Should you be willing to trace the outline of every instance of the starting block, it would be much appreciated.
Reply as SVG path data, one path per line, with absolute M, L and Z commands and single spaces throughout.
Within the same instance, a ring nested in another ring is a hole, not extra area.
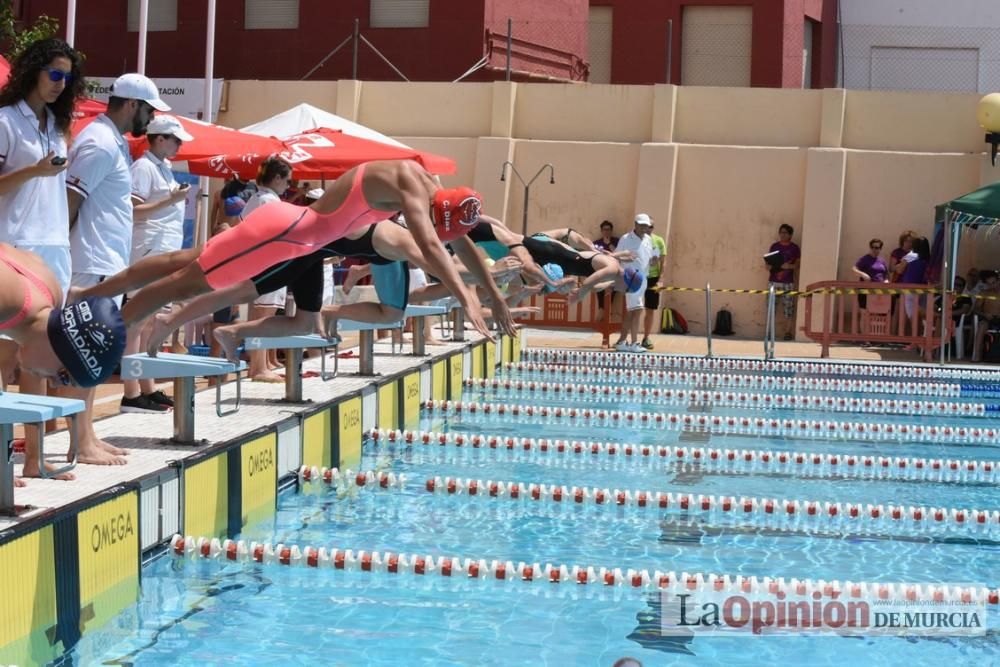
M 433 316 L 443 315 L 447 313 L 449 309 L 443 306 L 427 305 L 408 305 L 404 312 L 404 318 L 414 318 L 412 337 L 412 356 L 425 356 L 426 341 L 424 335 L 424 322 L 426 317 Z
M 322 349 L 321 362 L 321 379 L 325 382 L 337 377 L 339 369 L 339 358 L 334 354 L 334 371 L 328 375 L 326 368 L 326 349 L 331 347 L 336 348 L 341 342 L 338 337 L 328 338 L 317 335 L 294 335 L 277 337 L 253 337 L 245 339 L 244 344 L 247 350 L 285 349 L 285 402 L 302 403 L 302 365 L 304 349 L 318 348 Z
M 374 375 L 374 331 L 381 329 L 400 329 L 405 325 L 403 320 L 387 323 L 372 323 L 343 319 L 338 321 L 337 332 L 359 332 L 359 375 L 366 376 Z
M 72 470 L 77 464 L 78 442 L 77 422 L 74 415 L 84 410 L 85 404 L 82 400 L 24 394 L 8 393 L 0 393 L 0 443 L 4 448 L 4 455 L 0 462 L 0 514 L 12 515 L 17 513 L 14 501 L 13 441 L 13 425 L 18 424 L 37 424 L 39 433 L 39 450 L 40 476 L 51 477 Z M 45 432 L 44 422 L 60 417 L 69 417 L 70 425 L 70 446 L 71 462 L 51 472 L 45 470 L 44 442 Z
M 240 371 L 247 369 L 244 361 L 235 364 L 225 359 L 168 353 L 161 353 L 154 358 L 144 354 L 125 355 L 121 360 L 121 379 L 132 380 L 163 378 L 174 378 L 174 431 L 172 440 L 180 444 L 196 444 L 194 414 L 194 383 L 196 377 L 216 377 L 235 372 L 237 376 L 235 405 L 231 410 L 222 411 L 221 383 L 216 383 L 216 412 L 219 417 L 233 414 L 239 410 L 241 398 L 241 384 Z

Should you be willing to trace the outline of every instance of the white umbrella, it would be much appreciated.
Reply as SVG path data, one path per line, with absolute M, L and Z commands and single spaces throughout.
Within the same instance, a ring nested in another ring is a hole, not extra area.
M 263 136 L 273 136 L 281 138 L 299 134 L 314 128 L 328 128 L 341 131 L 346 134 L 403 148 L 411 148 L 402 143 L 370 128 L 346 119 L 309 104 L 303 103 L 260 122 L 241 128 L 242 131 Z

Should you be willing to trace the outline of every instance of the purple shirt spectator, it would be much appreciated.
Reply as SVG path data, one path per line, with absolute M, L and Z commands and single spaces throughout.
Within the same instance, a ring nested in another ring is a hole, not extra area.
M 613 251 L 613 249 L 617 247 L 620 238 L 612 236 L 609 243 L 604 241 L 603 237 L 594 240 L 593 242 L 594 246 L 600 250 L 605 251 Z
M 770 247 L 769 252 L 777 251 L 781 253 L 785 264 L 793 262 L 799 259 L 801 255 L 800 247 L 793 242 L 783 244 L 779 242 L 775 242 Z M 777 283 L 794 283 L 794 273 L 792 269 L 779 269 L 770 271 L 769 281 Z
M 869 276 L 872 282 L 885 282 L 888 274 L 888 267 L 884 259 L 880 256 L 874 257 L 870 254 L 865 254 L 856 262 L 855 267 Z

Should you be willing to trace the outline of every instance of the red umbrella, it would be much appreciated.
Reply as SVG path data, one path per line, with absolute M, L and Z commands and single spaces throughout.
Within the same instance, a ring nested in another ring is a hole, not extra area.
M 0 85 L 5 84 L 10 74 L 11 69 L 11 65 L 7 59 L 0 54 Z
M 450 174 L 456 172 L 456 165 L 452 159 L 431 153 L 396 146 L 358 137 L 327 128 L 318 128 L 280 140 L 278 149 L 270 151 L 260 150 L 251 144 L 238 143 L 238 152 L 230 151 L 199 159 L 187 156 L 188 168 L 192 174 L 225 177 L 237 173 L 243 178 L 254 178 L 259 163 L 275 152 L 292 164 L 295 178 L 333 179 L 361 163 L 377 160 L 413 159 L 429 171 L 438 174 Z M 180 153 L 177 160 L 186 159 Z M 268 141 L 279 141 L 269 137 Z
M 284 146 L 278 139 L 246 133 L 226 127 L 180 116 L 175 116 L 184 128 L 194 139 L 183 144 L 176 157 L 172 159 L 175 167 L 183 172 L 185 161 L 189 163 L 188 172 L 198 175 L 217 176 L 227 173 L 205 168 L 195 169 L 191 162 L 199 162 L 237 150 L 246 152 L 251 155 L 264 157 L 284 150 Z M 79 118 L 74 121 L 72 131 L 76 135 L 107 108 L 103 103 L 88 100 L 82 105 L 78 105 L 76 112 L 97 111 L 94 115 Z M 137 138 L 128 135 L 131 153 L 134 159 L 140 157 L 148 146 L 146 137 Z M 255 176 L 255 170 L 249 177 Z

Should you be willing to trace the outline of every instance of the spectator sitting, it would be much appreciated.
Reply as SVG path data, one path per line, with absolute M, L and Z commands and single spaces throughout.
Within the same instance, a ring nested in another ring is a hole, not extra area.
M 976 332 L 973 353 L 973 362 L 980 361 L 984 352 L 986 333 L 992 329 L 1000 328 L 1000 290 L 998 290 L 998 274 L 994 271 L 987 271 L 980 272 L 980 277 L 986 285 L 985 289 L 979 294 L 979 298 L 973 308 L 979 316 L 979 320 Z M 1000 344 L 994 341 L 993 345 Z
M 852 268 L 852 272 L 859 276 L 860 281 L 875 283 L 889 283 L 888 268 L 885 261 L 880 255 L 883 245 L 882 239 L 874 238 L 869 241 L 869 251 L 859 259 Z M 858 302 L 860 309 L 867 309 L 867 294 L 858 294 Z
M 769 272 L 769 287 L 773 286 L 777 291 L 788 292 L 794 290 L 794 271 L 798 268 L 801 252 L 800 247 L 791 240 L 794 233 L 793 227 L 787 224 L 782 224 L 778 230 L 779 240 L 770 246 L 769 252 L 779 252 L 783 261 L 780 265 L 776 264 L 774 268 L 765 262 Z M 779 319 L 783 321 L 783 339 L 787 341 L 793 340 L 794 334 L 796 296 L 788 294 L 779 296 L 782 306 Z

